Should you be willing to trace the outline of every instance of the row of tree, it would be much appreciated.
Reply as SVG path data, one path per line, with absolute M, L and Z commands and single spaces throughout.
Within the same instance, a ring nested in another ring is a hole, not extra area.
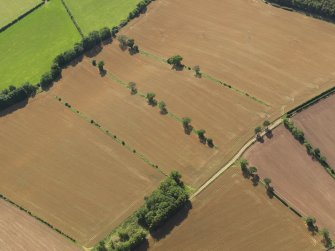
M 0 94 L 0 110 L 6 109 L 7 108 L 13 105 L 23 101 L 31 97 L 31 96 L 35 95 L 37 88 L 38 87 L 34 86 L 27 82 L 28 83 L 25 83 L 21 86 L 17 88 L 16 87 L 11 85 L 8 89 L 4 89 Z
M 206 130 L 202 129 L 196 131 L 197 134 L 201 143 L 206 144 L 207 142 L 207 144 L 210 148 L 214 147 L 214 144 L 213 139 L 209 138 L 207 138 L 205 134 L 206 134 Z M 188 117 L 183 117 L 182 119 L 182 123 L 184 130 L 185 133 L 189 135 L 193 130 L 194 129 L 192 125 L 191 126 L 192 119 Z
M 262 139 L 261 132 L 264 130 L 266 134 L 271 133 L 271 130 L 269 129 L 270 123 L 271 125 L 270 121 L 266 120 L 263 123 L 263 128 L 262 126 L 258 126 L 254 129 L 255 135 L 256 133 L 256 138 L 257 140 L 261 140 Z
M 128 48 L 129 53 L 132 55 L 138 53 L 139 53 L 139 49 L 138 45 L 135 44 L 135 40 L 124 35 L 120 35 L 118 38 L 120 48 L 123 50 L 126 50 Z
M 335 20 L 335 1 L 333 0 L 266 0 L 269 2 L 274 3 L 296 9 L 304 11 L 304 12 L 319 15 L 325 18 L 327 18 Z
M 319 232 L 319 229 L 317 225 L 316 226 L 316 221 L 315 217 L 314 217 L 308 216 L 305 221 L 309 231 L 313 232 L 311 233 Z M 325 246 L 325 247 L 329 248 L 332 247 L 332 241 L 330 237 L 330 235 L 328 229 L 324 228 L 322 229 L 321 230 L 321 234 L 323 238 L 323 240 L 322 241 Z
M 296 140 L 297 140 L 306 147 L 306 150 L 309 155 L 313 157 L 312 158 L 317 160 L 326 170 L 329 173 L 334 177 L 335 177 L 335 173 L 334 169 L 330 166 L 325 156 L 321 154 L 321 152 L 319 148 L 313 148 L 313 146 L 309 143 L 305 137 L 304 132 L 295 126 L 293 122 L 289 118 L 285 118 L 284 121 L 284 125 L 292 134 Z

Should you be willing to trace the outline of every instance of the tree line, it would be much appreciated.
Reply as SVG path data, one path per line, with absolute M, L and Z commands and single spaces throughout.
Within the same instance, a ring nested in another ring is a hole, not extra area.
M 333 0 L 267 0 L 268 2 L 275 3 L 280 5 L 285 6 L 313 14 L 318 15 L 324 18 L 335 20 L 335 1 Z
M 297 140 L 306 147 L 306 150 L 309 155 L 314 159 L 318 161 L 326 170 L 331 176 L 335 178 L 335 171 L 329 164 L 325 156 L 321 154 L 321 152 L 319 148 L 315 148 L 309 143 L 305 137 L 304 132 L 298 128 L 294 125 L 293 121 L 285 117 L 284 121 L 284 125 L 292 134 L 296 140 Z

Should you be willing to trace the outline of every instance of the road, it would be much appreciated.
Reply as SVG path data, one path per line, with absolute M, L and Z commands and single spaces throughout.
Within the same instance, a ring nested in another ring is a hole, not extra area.
M 252 139 L 248 141 L 230 161 L 226 164 L 216 173 L 205 183 L 192 195 L 190 199 L 192 200 L 193 199 L 197 196 L 204 190 L 213 182 L 223 173 L 237 161 L 249 147 L 253 145 L 256 141 L 256 137 L 253 137 Z M 281 124 L 283 120 L 282 118 L 281 118 L 277 120 L 269 126 L 269 129 L 272 130 Z M 260 136 L 264 136 L 266 132 L 262 132 Z

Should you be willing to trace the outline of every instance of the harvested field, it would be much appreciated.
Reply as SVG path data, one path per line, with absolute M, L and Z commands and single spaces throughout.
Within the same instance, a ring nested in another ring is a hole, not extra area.
M 42 250 L 65 251 L 72 251 L 81 250 L 81 249 L 48 227 L 39 222 L 32 217 L 8 203 L 2 200 L 0 202 L 0 241 L 2 250 L 24 251 L 29 250 Z
M 23 1 L 17 0 L 12 0 L 10 1 L 0 1 L 0 27 L 2 27 L 8 24 L 17 18 L 21 15 L 25 13 L 29 10 L 31 9 L 41 2 L 40 0 L 27 0 Z
M 158 108 L 154 108 L 148 105 L 145 99 L 137 95 L 131 95 L 129 90 L 112 81 L 107 76 L 100 77 L 98 69 L 92 66 L 87 57 L 83 62 L 72 68 L 66 69 L 63 73 L 62 80 L 56 84 L 51 91 L 52 95 L 56 95 L 63 98 L 67 102 L 80 111 L 96 121 L 111 132 L 116 135 L 119 139 L 123 140 L 138 152 L 143 154 L 152 162 L 157 165 L 166 173 L 176 169 L 183 174 L 185 182 L 190 185 L 198 186 L 204 182 L 215 170 L 218 166 L 213 166 L 207 163 L 219 152 L 215 149 L 211 149 L 205 145 L 200 144 L 196 135 L 189 136 L 185 134 L 181 123 L 165 115 L 161 115 Z
M 65 0 L 66 3 L 75 19 L 82 30 L 86 34 L 94 30 L 98 30 L 104 27 L 111 27 L 118 26 L 121 22 L 123 20 L 127 19 L 129 13 L 134 10 L 137 4 L 141 0 L 126 0 L 128 1 L 120 0 L 81 0 L 80 3 L 76 0 Z
M 329 163 L 335 169 L 335 155 L 334 151 L 335 147 L 335 116 L 334 112 L 335 108 L 335 94 L 325 99 L 320 101 L 320 102 L 297 114 L 292 118 L 295 124 L 299 129 L 303 130 L 308 141 L 316 148 L 316 147 L 320 148 L 322 154 L 326 156 Z
M 261 178 L 268 177 L 272 179 L 273 186 L 275 190 L 279 195 L 304 216 L 312 216 L 316 217 L 318 226 L 328 228 L 332 236 L 335 236 L 335 220 L 334 216 L 335 208 L 335 181 L 324 169 L 317 161 L 313 161 L 306 151 L 305 147 L 295 140 L 289 131 L 282 126 L 273 131 L 273 138 L 270 140 L 265 140 L 264 144 L 258 143 L 246 152 L 245 156 L 251 166 L 257 166 L 259 174 Z
M 335 84 L 335 29 L 334 25 L 299 14 L 272 7 L 259 0 L 211 0 L 207 1 L 197 0 L 163 0 L 153 2 L 149 7 L 147 14 L 133 21 L 121 32 L 134 38 L 140 48 L 161 57 L 167 58 L 176 54 L 183 56 L 185 63 L 189 66 L 199 65 L 203 71 L 248 93 L 271 105 L 278 115 L 331 87 Z
M 41 75 L 49 71 L 53 59 L 60 53 L 73 47 L 74 43 L 80 41 L 81 38 L 60 0 L 53 0 L 48 2 L 5 31 L 0 34 L 0 50 L 2 53 L 0 59 L 0 90 L 7 88 L 10 85 L 20 86 L 27 81 L 36 84 L 40 79 Z
M 2 165 L 0 172 L 0 190 L 4 195 L 48 222 L 78 241 L 79 244 L 86 246 L 93 245 L 104 237 L 142 204 L 144 196 L 150 193 L 164 176 L 159 173 L 133 154 L 92 125 L 83 120 L 59 102 L 48 93 L 40 94 L 29 103 L 25 108 L 0 118 L 0 139 L 1 143 L 0 150 Z
M 237 168 L 231 168 L 210 186 L 193 201 L 193 206 L 188 215 L 186 213 L 177 215 L 162 232 L 157 236 L 161 238 L 159 241 L 150 241 L 150 245 L 149 250 L 174 250 L 178 251 L 197 250 L 253 250 L 257 251 L 262 250 L 281 250 L 285 251 L 290 250 L 322 250 L 320 242 L 310 235 L 306 229 L 302 220 L 297 217 L 277 200 L 268 198 L 263 187 L 253 187 L 250 181 L 244 179 Z M 172 225 L 176 225 L 170 234 L 164 231 L 171 229 Z M 182 223 L 181 219 L 186 217 Z

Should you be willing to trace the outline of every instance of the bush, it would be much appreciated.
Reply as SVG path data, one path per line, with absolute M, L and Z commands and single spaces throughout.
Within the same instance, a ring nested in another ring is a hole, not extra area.
M 111 30 L 109 28 L 105 27 L 103 28 L 99 31 L 100 40 L 102 41 L 106 40 L 111 39 L 112 35 Z
M 42 75 L 40 82 L 41 87 L 44 89 L 48 88 L 52 83 L 53 81 L 53 79 L 50 73 L 46 73 Z
M 180 55 L 176 55 L 171 57 L 167 60 L 167 63 L 173 66 L 173 68 L 178 68 L 183 67 L 182 63 L 181 63 L 183 59 Z

